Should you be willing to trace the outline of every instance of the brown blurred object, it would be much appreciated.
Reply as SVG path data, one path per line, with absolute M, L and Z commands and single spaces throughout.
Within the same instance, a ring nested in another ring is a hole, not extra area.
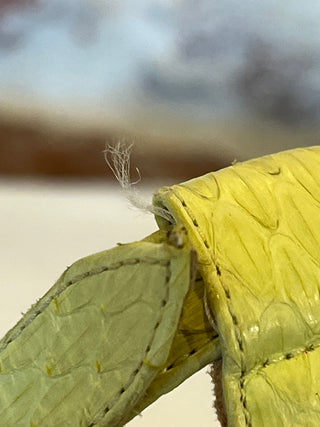
M 73 178 L 90 177 L 94 178 L 112 176 L 111 172 L 105 162 L 103 152 L 107 144 L 115 144 L 120 137 L 114 135 L 103 134 L 67 132 L 56 132 L 52 129 L 46 129 L 34 126 L 30 123 L 22 123 L 6 121 L 0 121 L 0 175 Z M 157 141 L 153 143 L 135 142 L 131 160 L 133 180 L 135 176 L 134 167 L 138 167 L 143 179 L 153 179 L 162 178 L 177 181 L 183 181 L 221 168 L 229 165 L 233 159 L 222 156 L 218 158 L 209 156 L 202 152 L 197 151 L 193 152 L 181 150 L 181 141 L 162 144 Z M 127 136 L 126 140 L 131 144 L 131 138 Z M 133 136 L 132 141 L 136 140 Z

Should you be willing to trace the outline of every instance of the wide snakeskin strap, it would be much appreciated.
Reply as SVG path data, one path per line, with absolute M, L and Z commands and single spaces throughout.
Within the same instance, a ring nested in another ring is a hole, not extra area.
M 238 164 L 173 187 L 161 189 L 155 196 L 154 203 L 169 210 L 177 224 L 183 224 L 187 229 L 192 246 L 197 250 L 199 258 L 199 268 L 205 284 L 209 306 L 221 340 L 223 363 L 223 387 L 225 404 L 229 426 L 320 426 L 320 146 L 289 151 Z M 162 229 L 169 225 L 159 217 L 158 222 Z

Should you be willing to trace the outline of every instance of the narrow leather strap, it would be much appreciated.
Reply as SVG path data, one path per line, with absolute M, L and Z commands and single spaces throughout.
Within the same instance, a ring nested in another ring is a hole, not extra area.
M 123 246 L 82 259 L 67 270 L 56 284 L 1 341 L 0 362 L 0 424 L 7 426 L 31 426 L 122 425 L 125 417 L 140 399 L 159 370 L 166 362 L 178 324 L 184 298 L 189 288 L 190 272 L 190 250 L 186 248 L 178 249 L 170 245 L 141 242 Z
M 168 392 L 198 370 L 220 357 L 220 347 L 216 332 L 212 330 L 204 314 L 202 305 L 203 283 L 200 279 L 194 283 L 194 254 L 187 244 L 178 248 L 168 242 L 165 234 L 158 232 L 144 241 L 128 244 L 81 259 L 71 266 L 45 296 L 38 301 L 18 323 L 0 342 L 0 425 L 10 427 L 121 426 L 162 394 Z

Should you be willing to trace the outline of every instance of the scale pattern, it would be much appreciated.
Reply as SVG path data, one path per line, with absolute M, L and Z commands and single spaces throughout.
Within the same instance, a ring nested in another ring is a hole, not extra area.
M 69 268 L 50 290 L 0 342 L 0 425 L 8 427 L 73 426 L 93 426 L 98 425 L 115 426 L 123 424 L 123 420 L 141 398 L 158 371 L 166 362 L 179 320 L 184 298 L 189 288 L 190 278 L 190 250 L 175 248 L 166 244 L 140 242 L 123 246 L 82 259 Z
M 297 149 L 241 163 L 173 187 L 161 189 L 155 196 L 154 203 L 168 209 L 178 223 L 187 227 L 191 243 L 198 253 L 200 269 L 206 286 L 211 310 L 216 323 L 222 348 L 224 396 L 229 426 L 278 426 L 299 425 L 320 426 L 320 146 L 306 149 Z M 159 226 L 166 226 L 160 219 Z

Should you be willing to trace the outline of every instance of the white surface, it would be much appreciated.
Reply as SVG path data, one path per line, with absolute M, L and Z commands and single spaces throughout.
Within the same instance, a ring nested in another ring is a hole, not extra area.
M 128 242 L 141 239 L 156 230 L 157 226 L 152 215 L 147 215 L 130 209 L 119 188 L 102 182 L 65 184 L 54 182 L 11 181 L 2 179 L 0 183 L 0 257 L 1 261 L 0 278 L 0 336 L 4 335 L 8 329 L 14 325 L 28 308 L 51 287 L 66 267 L 81 257 L 115 246 L 117 242 Z M 172 427 L 189 426 L 212 427 L 220 425 L 217 421 L 213 405 L 212 385 L 206 368 L 191 378 L 171 393 L 161 398 L 128 425 L 140 427 Z M 150 197 L 152 192 L 145 191 Z

